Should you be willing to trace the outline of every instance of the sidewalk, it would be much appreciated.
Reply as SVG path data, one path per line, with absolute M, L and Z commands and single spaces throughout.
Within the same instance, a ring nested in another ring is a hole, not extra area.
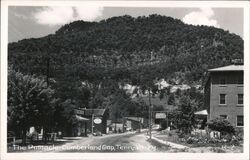
M 158 142 L 159 143 L 164 144 L 162 145 L 167 145 L 173 148 L 178 149 L 183 149 L 181 150 L 186 149 L 190 149 L 190 147 L 183 145 L 167 141 L 165 138 L 166 137 L 158 136 L 157 138 L 157 132 L 156 131 L 152 133 L 152 139 Z
M 168 145 L 173 148 L 180 149 L 189 149 L 189 147 L 175 143 L 160 139 L 159 137 L 152 136 L 152 139 L 162 144 L 167 145 Z

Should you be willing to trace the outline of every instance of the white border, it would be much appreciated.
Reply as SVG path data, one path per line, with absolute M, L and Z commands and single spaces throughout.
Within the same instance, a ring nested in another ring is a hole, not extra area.
M 1 145 L 1 150 L 0 159 L 16 159 L 20 160 L 25 159 L 81 159 L 109 159 L 107 160 L 116 159 L 140 159 L 144 160 L 149 159 L 183 159 L 187 160 L 192 159 L 214 159 L 212 160 L 231 159 L 244 160 L 249 159 L 249 97 L 249 73 L 249 1 L 47 1 L 40 0 L 38 1 L 14 1 L 2 0 L 1 5 L 1 76 Z M 6 138 L 7 134 L 6 130 L 7 126 L 6 119 L 7 121 L 7 59 L 8 25 L 8 6 L 49 6 L 47 5 L 56 6 L 95 5 L 99 6 L 120 7 L 186 7 L 184 8 L 193 7 L 208 7 L 239 8 L 244 8 L 244 76 L 244 114 L 244 149 L 244 153 L 205 153 L 7 153 L 7 142 Z

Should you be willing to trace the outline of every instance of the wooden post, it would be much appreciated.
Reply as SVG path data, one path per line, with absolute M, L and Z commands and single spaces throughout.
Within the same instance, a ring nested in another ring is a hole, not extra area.
M 87 122 L 85 120 L 84 124 L 85 128 L 85 132 L 84 136 L 87 137 Z
M 91 128 L 92 135 L 94 132 L 93 133 L 94 126 L 94 122 L 93 124 L 94 118 L 94 114 L 92 112 L 92 116 L 91 120 L 92 118 L 91 125 L 92 123 Z

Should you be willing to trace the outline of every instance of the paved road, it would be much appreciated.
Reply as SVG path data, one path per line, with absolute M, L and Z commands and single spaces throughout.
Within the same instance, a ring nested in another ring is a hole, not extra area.
M 58 149 L 52 150 L 52 152 L 154 152 L 162 150 L 162 146 L 161 148 L 159 148 L 148 141 L 146 136 L 145 133 L 135 134 L 137 133 L 123 133 L 125 134 L 106 135 L 99 137 L 94 137 L 82 138 L 78 140 L 75 140 L 70 143 L 67 143 L 59 147 Z
M 49 152 L 53 153 L 58 152 L 76 152 L 80 153 L 89 152 L 164 152 L 172 150 L 170 148 L 164 145 L 157 143 L 153 141 L 149 141 L 145 133 L 135 133 L 129 132 L 131 133 L 126 133 L 109 135 L 88 137 L 71 137 L 65 138 L 61 140 L 57 140 L 54 145 L 52 144 L 46 144 L 48 145 L 41 144 L 22 146 L 11 147 L 7 150 L 10 152 Z

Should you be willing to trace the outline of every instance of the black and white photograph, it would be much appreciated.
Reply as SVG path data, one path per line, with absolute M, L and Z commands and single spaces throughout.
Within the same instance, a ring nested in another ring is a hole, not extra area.
M 220 3 L 216 6 L 216 1 L 209 5 L 188 5 L 188 0 L 181 6 L 168 5 L 161 1 L 154 2 L 149 1 L 134 3 L 108 3 L 101 1 L 67 4 L 56 2 L 54 3 L 29 3 L 5 5 L 4 11 L 6 26 L 1 38 L 6 41 L 2 42 L 1 63 L 1 126 L 5 133 L 0 135 L 4 145 L 5 159 L 14 154 L 18 157 L 25 153 L 30 154 L 59 154 L 69 153 L 73 159 L 74 154 L 96 154 L 105 158 L 105 153 L 119 154 L 118 159 L 129 153 L 137 153 L 142 156 L 146 153 L 163 154 L 162 159 L 167 156 L 185 153 L 204 155 L 209 154 L 219 155 L 236 154 L 249 156 L 249 135 L 249 94 L 249 21 L 246 8 L 250 2 L 235 2 L 230 7 L 230 2 Z

